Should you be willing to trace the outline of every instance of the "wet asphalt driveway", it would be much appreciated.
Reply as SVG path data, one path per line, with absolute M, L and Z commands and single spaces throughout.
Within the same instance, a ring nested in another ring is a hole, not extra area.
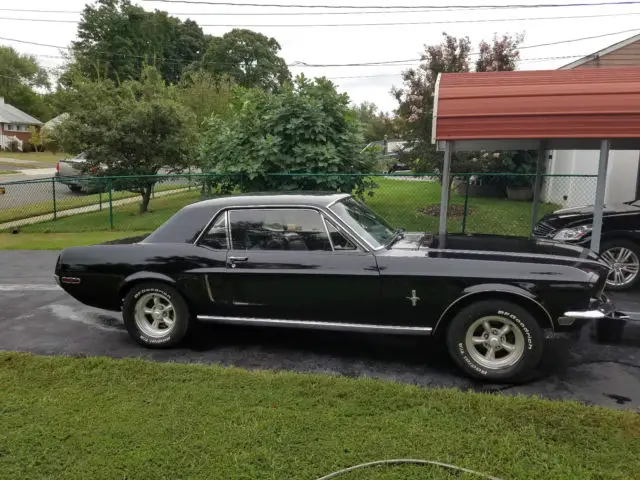
M 628 323 L 622 338 L 614 344 L 600 343 L 594 337 L 593 328 L 585 327 L 579 339 L 551 341 L 538 378 L 526 385 L 512 386 L 499 386 L 476 383 L 460 375 L 440 345 L 432 340 L 419 338 L 325 332 L 308 332 L 296 330 L 203 326 L 197 337 L 178 349 L 159 351 L 147 350 L 134 343 L 126 333 L 120 315 L 83 306 L 64 293 L 53 281 L 52 273 L 57 251 L 1 251 L 0 256 L 0 349 L 46 354 L 85 355 L 106 355 L 114 357 L 138 357 L 152 360 L 194 363 L 216 363 L 254 369 L 278 369 L 362 377 L 372 377 L 425 386 L 439 386 L 486 391 L 500 390 L 506 393 L 534 394 L 555 399 L 573 399 L 588 403 L 640 412 L 640 291 L 613 296 L 620 310 L 626 311 L 639 320 Z

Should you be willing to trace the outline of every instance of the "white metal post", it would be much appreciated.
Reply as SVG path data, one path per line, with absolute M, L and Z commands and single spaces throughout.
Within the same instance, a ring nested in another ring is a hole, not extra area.
M 452 148 L 451 141 L 446 141 L 445 144 L 444 158 L 442 172 L 442 179 L 441 198 L 440 209 L 439 232 L 439 242 L 441 247 L 444 246 L 447 229 L 447 215 L 448 209 L 450 169 L 451 164 Z
M 533 233 L 533 229 L 537 221 L 540 199 L 542 175 L 543 169 L 546 163 L 546 141 L 541 141 L 538 149 L 538 153 L 536 175 L 534 184 L 532 213 L 531 230 L 531 234 Z
M 602 140 L 601 144 L 599 162 L 597 182 L 596 197 L 594 207 L 593 225 L 592 226 L 590 249 L 595 252 L 599 252 L 600 246 L 600 240 L 602 228 L 602 222 L 606 183 L 606 179 L 610 146 L 610 140 Z

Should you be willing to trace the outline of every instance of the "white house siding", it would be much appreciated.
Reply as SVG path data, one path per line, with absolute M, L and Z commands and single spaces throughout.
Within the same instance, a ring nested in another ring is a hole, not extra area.
M 605 194 L 605 203 L 617 203 L 636 199 L 636 188 L 638 176 L 639 151 L 610 151 Z M 596 177 L 577 177 L 548 177 L 544 180 L 541 196 L 543 201 L 557 204 L 568 207 L 593 204 L 595 200 L 596 184 Z M 597 175 L 599 156 L 599 151 L 590 150 L 551 151 L 551 158 L 547 160 L 547 173 L 557 175 Z

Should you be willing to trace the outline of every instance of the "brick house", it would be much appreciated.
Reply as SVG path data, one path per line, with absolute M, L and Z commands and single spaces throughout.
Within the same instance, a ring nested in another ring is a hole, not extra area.
M 23 142 L 29 142 L 31 135 L 28 128 L 34 126 L 39 129 L 42 124 L 39 120 L 25 113 L 11 105 L 5 102 L 3 97 L 0 97 L 0 148 L 6 148 L 12 139 L 18 139 L 21 147 Z
M 605 203 L 617 203 L 634 200 L 640 198 L 640 151 L 611 150 L 606 180 Z M 560 68 L 565 70 L 572 69 L 630 67 L 640 67 L 640 34 L 639 34 L 579 59 Z M 550 177 L 545 180 L 542 191 L 542 200 L 559 204 L 568 207 L 590 204 L 594 203 L 596 186 L 595 178 L 570 178 L 566 177 L 554 178 Z M 547 163 L 547 173 L 554 174 L 596 175 L 598 170 L 599 152 L 588 150 L 561 150 L 549 152 Z

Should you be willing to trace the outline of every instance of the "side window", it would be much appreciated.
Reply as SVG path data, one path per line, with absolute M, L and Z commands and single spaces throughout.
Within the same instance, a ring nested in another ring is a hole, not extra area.
M 357 250 L 357 247 L 328 219 L 325 219 L 328 231 L 335 251 L 342 251 L 346 250 L 350 251 Z
M 228 249 L 226 221 L 226 213 L 221 213 L 205 235 L 204 234 L 199 243 L 211 248 L 224 250 Z
M 230 211 L 232 247 L 237 250 L 272 250 L 295 251 L 332 251 L 330 242 L 320 215 L 317 211 L 302 209 L 260 209 L 250 210 Z

